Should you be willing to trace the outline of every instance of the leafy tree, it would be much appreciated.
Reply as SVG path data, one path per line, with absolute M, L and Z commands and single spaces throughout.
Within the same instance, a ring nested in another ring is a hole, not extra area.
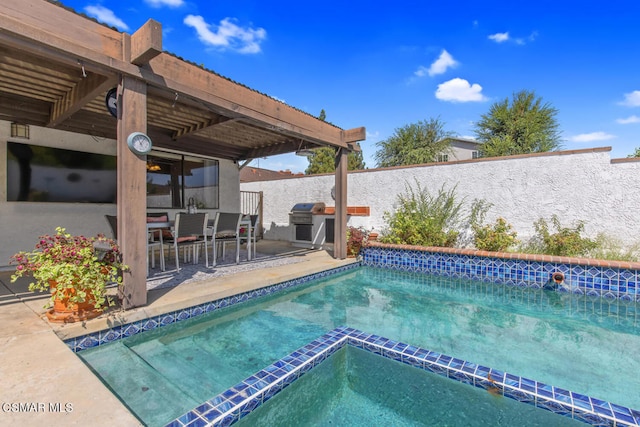
M 431 119 L 408 125 L 395 129 L 394 134 L 389 138 L 377 143 L 379 149 L 375 154 L 378 167 L 385 167 L 416 164 L 427 163 L 436 161 L 439 154 L 450 153 L 450 143 L 449 138 L 454 137 L 453 133 L 444 130 L 444 123 L 438 119 Z
M 629 155 L 628 158 L 631 158 L 640 157 L 640 147 L 636 148 L 634 153 Z
M 332 147 L 321 147 L 323 148 L 314 149 L 314 155 L 309 160 L 309 165 L 305 171 L 305 174 L 309 175 L 314 174 L 331 173 L 335 172 L 335 162 L 336 150 Z M 358 170 L 365 169 L 365 164 L 362 151 L 353 151 L 349 153 L 347 158 L 348 162 L 347 166 L 348 170 Z
M 560 149 L 560 135 L 558 129 L 559 125 L 556 119 L 557 110 L 548 103 L 543 103 L 542 99 L 536 96 L 534 92 L 524 90 L 514 94 L 511 103 L 507 97 L 503 101 L 494 103 L 487 114 L 482 115 L 475 127 L 476 139 L 482 143 L 480 150 L 484 157 L 491 157 L 551 151 Z
M 335 163 L 336 149 L 332 147 L 322 147 L 314 150 L 314 155 L 309 160 L 309 165 L 305 171 L 305 174 L 309 175 L 314 174 L 331 173 L 335 172 Z M 348 154 L 348 170 L 354 170 L 365 169 L 365 164 L 362 151 L 353 151 Z M 322 109 L 318 117 L 321 120 L 326 121 L 326 114 L 324 109 Z

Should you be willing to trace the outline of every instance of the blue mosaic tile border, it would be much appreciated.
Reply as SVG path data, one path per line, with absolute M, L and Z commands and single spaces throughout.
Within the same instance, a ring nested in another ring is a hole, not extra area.
M 205 303 L 159 315 L 81 336 L 65 340 L 64 343 L 75 352 L 106 344 L 146 331 L 151 330 L 174 323 L 185 320 L 220 309 L 257 298 L 266 296 L 294 287 L 302 285 L 310 281 L 341 273 L 359 267 L 361 263 L 354 263 L 343 266 L 315 273 L 287 281 Z
M 391 248 L 367 247 L 361 251 L 363 265 L 458 278 L 526 287 L 535 287 L 540 288 L 552 282 L 552 274 L 560 271 L 564 276 L 564 286 L 558 290 L 563 291 L 615 299 L 640 302 L 640 270 L 579 265 L 564 263 L 545 262 L 477 256 Z
M 167 424 L 166 427 L 228 426 L 238 421 L 340 349 L 348 345 L 464 383 L 485 389 L 489 392 L 532 405 L 589 424 L 599 426 L 640 426 L 640 411 L 621 406 L 570 391 L 438 353 L 346 327 L 340 327 L 326 334 L 271 365 Z

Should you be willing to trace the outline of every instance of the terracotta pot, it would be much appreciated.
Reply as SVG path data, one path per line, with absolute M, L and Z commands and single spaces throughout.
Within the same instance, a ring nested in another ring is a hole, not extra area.
M 355 258 L 358 254 L 360 252 L 361 246 L 362 245 L 348 245 L 347 248 L 347 257 L 350 258 Z
M 50 322 L 61 323 L 70 323 L 92 319 L 102 314 L 102 309 L 95 309 L 95 301 L 89 297 L 87 301 L 80 303 L 69 303 L 69 297 L 75 293 L 75 289 L 67 289 L 64 291 L 65 297 L 61 298 L 55 298 L 54 301 L 53 308 L 47 311 L 46 315 Z M 55 292 L 56 282 L 54 281 L 50 281 L 50 285 L 52 290 L 52 294 Z

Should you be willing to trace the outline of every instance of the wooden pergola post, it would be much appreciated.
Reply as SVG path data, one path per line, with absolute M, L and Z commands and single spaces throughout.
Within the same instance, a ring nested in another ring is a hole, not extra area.
M 336 206 L 335 215 L 334 244 L 334 258 L 339 259 L 345 259 L 347 255 L 346 239 L 347 219 L 347 182 L 348 150 L 343 148 L 339 148 L 336 153 L 335 188 L 335 202 Z
M 146 224 L 146 156 L 140 157 L 128 149 L 127 138 L 132 132 L 147 132 L 147 86 L 145 82 L 127 76 L 123 76 L 118 87 L 117 154 L 117 203 L 118 241 L 122 251 L 125 263 L 130 269 L 123 274 L 123 284 L 121 292 L 123 307 L 126 309 L 146 305 L 147 301 L 146 279 L 147 273 L 146 256 L 146 241 L 147 237 Z

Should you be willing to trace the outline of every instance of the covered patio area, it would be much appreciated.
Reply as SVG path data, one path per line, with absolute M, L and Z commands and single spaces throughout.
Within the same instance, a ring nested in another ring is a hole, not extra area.
M 162 23 L 151 20 L 132 34 L 121 33 L 53 2 L 42 0 L 26 0 L 0 4 L 0 120 L 9 123 L 24 133 L 25 126 L 35 126 L 89 136 L 97 141 L 116 140 L 118 240 L 130 270 L 123 276 L 123 308 L 128 309 L 147 305 L 146 257 L 147 155 L 150 149 L 172 155 L 191 155 L 223 161 L 230 167 L 241 168 L 256 158 L 325 146 L 336 148 L 336 212 L 334 258 L 346 258 L 347 154 L 358 149 L 357 142 L 365 139 L 365 129 L 361 127 L 344 130 L 202 67 L 162 50 Z M 0 213 L 8 220 L 2 230 L 2 241 L 17 241 L 21 238 L 19 224 L 32 218 L 52 226 L 50 213 L 61 216 L 67 215 L 69 208 L 53 204 L 42 204 L 43 210 L 34 215 L 33 205 L 19 201 L 8 201 L 4 190 L 0 190 Z M 237 197 L 239 181 L 222 183 L 218 188 L 220 200 Z M 133 137 L 140 134 L 148 136 L 152 147 L 140 147 L 133 143 Z M 107 213 L 99 207 L 89 207 L 80 214 L 101 217 Z M 187 200 L 175 193 L 172 208 L 185 209 Z M 7 141 L 0 141 L 0 161 L 7 157 Z M 0 188 L 6 188 L 7 172 L 0 174 Z M 73 147 L 63 139 L 58 144 Z

